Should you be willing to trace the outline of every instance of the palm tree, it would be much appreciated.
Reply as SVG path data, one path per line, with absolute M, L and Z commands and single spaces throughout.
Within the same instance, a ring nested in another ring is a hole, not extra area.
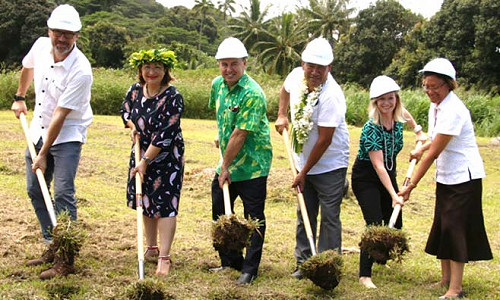
M 195 4 L 193 8 L 193 10 L 197 13 L 201 13 L 202 17 L 201 19 L 201 23 L 199 29 L 199 37 L 200 35 L 198 46 L 198 50 L 202 49 L 201 48 L 201 40 L 202 32 L 206 18 L 207 11 L 214 8 L 214 7 L 213 3 L 209 0 L 195 0 Z
M 262 66 L 263 70 L 269 74 L 277 73 L 283 77 L 291 71 L 294 67 L 298 65 L 301 59 L 300 53 L 307 40 L 304 24 L 295 22 L 293 13 L 286 13 L 274 19 L 270 27 L 266 32 L 267 37 L 266 41 L 259 41 L 254 45 L 254 49 L 258 54 L 257 59 Z
M 224 20 L 225 23 L 227 15 L 231 16 L 231 12 L 234 13 L 235 11 L 234 5 L 236 4 L 235 0 L 219 0 L 218 2 L 218 6 L 219 10 L 223 13 L 224 17 L 223 16 Z
M 239 38 L 245 45 L 248 48 L 253 45 L 259 40 L 259 36 L 265 32 L 266 23 L 267 23 L 264 19 L 268 13 L 269 7 L 271 6 L 267 5 L 261 13 L 260 8 L 260 0 L 250 0 L 250 8 L 247 8 L 241 13 L 240 17 L 238 17 L 231 19 L 231 25 L 229 25 L 229 28 L 236 32 L 235 37 Z
M 353 12 L 354 8 L 348 9 L 347 6 L 350 0 L 309 0 L 310 5 L 310 9 L 304 8 L 305 14 L 308 20 L 308 30 L 314 37 L 323 36 L 333 45 L 336 43 L 341 34 L 345 33 L 349 30 L 350 22 L 349 15 Z

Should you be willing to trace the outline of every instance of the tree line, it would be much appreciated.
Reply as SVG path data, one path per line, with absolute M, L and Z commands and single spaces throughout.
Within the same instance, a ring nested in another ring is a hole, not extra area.
M 53 8 L 62 3 L 69 3 L 79 11 L 84 26 L 78 44 L 95 67 L 120 68 L 126 66 L 128 56 L 139 49 L 154 47 L 165 47 L 176 51 L 181 69 L 197 69 L 215 66 L 214 54 L 220 41 L 229 36 L 236 36 L 244 42 L 250 54 L 249 65 L 252 70 L 285 76 L 291 69 L 300 64 L 300 54 L 308 41 L 318 36 L 326 37 L 334 47 L 334 59 L 332 73 L 339 82 L 344 84 L 351 83 L 367 88 L 374 77 L 381 74 L 386 74 L 396 79 L 404 88 L 420 87 L 418 72 L 426 62 L 435 57 L 444 56 L 451 60 L 458 71 L 459 83 L 465 87 L 493 94 L 500 93 L 500 0 L 444 0 L 441 9 L 429 20 L 406 9 L 395 0 L 380 0 L 353 16 L 353 10 L 348 8 L 349 0 L 309 0 L 308 7 L 300 7 L 291 13 L 284 13 L 275 17 L 269 17 L 270 6 L 262 7 L 260 0 L 248 0 L 248 5 L 236 16 L 236 0 L 195 0 L 195 6 L 191 9 L 180 6 L 167 8 L 152 0 L 0 0 L 0 66 L 2 70 L 11 70 L 19 68 L 21 60 L 37 37 L 47 34 L 46 20 Z

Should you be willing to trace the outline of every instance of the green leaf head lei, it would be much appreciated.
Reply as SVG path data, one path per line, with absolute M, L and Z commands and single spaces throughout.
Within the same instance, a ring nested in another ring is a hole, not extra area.
M 175 67 L 178 62 L 175 55 L 173 51 L 162 48 L 160 49 L 141 50 L 131 54 L 129 59 L 129 63 L 132 67 L 137 68 L 144 64 L 148 63 L 157 62 L 164 64 L 167 68 L 171 70 L 175 68 Z

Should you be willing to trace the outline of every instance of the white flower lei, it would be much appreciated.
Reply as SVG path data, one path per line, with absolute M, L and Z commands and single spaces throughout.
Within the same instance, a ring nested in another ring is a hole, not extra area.
M 313 111 L 313 107 L 317 104 L 320 93 L 322 89 L 322 84 L 317 87 L 310 93 L 307 86 L 307 82 L 305 79 L 302 81 L 301 96 L 302 94 L 301 101 L 294 105 L 295 112 L 292 119 L 292 127 L 291 134 L 292 144 L 293 148 L 296 153 L 300 153 L 302 150 L 303 144 L 307 141 L 310 131 L 313 127 L 312 117 Z

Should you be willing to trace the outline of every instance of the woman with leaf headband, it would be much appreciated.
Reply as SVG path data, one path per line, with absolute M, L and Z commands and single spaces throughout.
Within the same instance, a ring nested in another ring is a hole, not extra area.
M 171 83 L 173 79 L 171 72 L 177 62 L 174 52 L 163 49 L 140 50 L 132 54 L 129 61 L 130 65 L 138 70 L 138 76 L 139 82 L 133 84 L 127 92 L 121 108 L 121 115 L 126 128 L 131 128 L 130 134 L 133 144 L 139 138 L 142 160 L 136 164 L 133 149 L 130 157 L 127 192 L 127 202 L 129 207 L 136 209 L 135 176 L 138 172 L 143 181 L 143 194 L 144 224 L 147 246 L 145 258 L 148 262 L 158 260 L 156 275 L 168 275 L 171 266 L 170 251 L 176 228 L 176 220 L 183 178 L 184 158 L 184 143 L 180 123 L 180 118 L 184 108 L 183 97 Z M 158 249 L 157 240 L 158 233 L 160 241 L 160 246 Z

